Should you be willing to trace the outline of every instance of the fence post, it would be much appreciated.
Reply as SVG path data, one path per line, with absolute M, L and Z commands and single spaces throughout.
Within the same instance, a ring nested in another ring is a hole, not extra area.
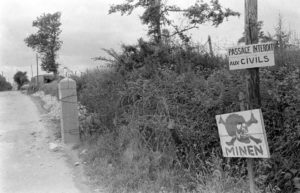
M 61 105 L 61 131 L 62 139 L 63 143 L 68 144 L 75 144 L 79 143 L 80 139 L 79 138 L 79 130 L 78 125 L 79 127 L 78 116 L 78 109 L 76 87 L 76 82 L 73 80 L 69 78 L 65 78 L 60 81 L 58 86 L 59 90 L 59 98 Z

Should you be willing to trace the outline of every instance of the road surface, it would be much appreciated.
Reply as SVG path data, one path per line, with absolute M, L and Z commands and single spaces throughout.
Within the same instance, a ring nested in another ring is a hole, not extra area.
M 67 158 L 63 151 L 54 152 L 49 150 L 49 142 L 54 141 L 53 133 L 50 126 L 46 122 L 35 104 L 30 97 L 14 90 L 10 92 L 0 92 L 0 193 L 80 193 L 78 185 L 74 179 L 75 174 L 70 164 L 67 163 Z

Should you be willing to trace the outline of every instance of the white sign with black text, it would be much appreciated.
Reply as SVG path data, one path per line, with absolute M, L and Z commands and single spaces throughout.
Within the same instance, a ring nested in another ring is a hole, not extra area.
M 274 52 L 274 47 L 275 47 L 274 43 L 265 43 L 261 44 L 254 44 L 235 47 L 230 48 L 228 49 L 229 65 L 229 69 L 232 70 L 243 69 L 260 67 L 273 66 L 275 65 Z

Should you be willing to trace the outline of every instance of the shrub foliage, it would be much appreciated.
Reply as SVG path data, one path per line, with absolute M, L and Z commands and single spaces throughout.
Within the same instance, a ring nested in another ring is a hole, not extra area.
M 27 75 L 27 72 L 18 71 L 14 76 L 14 78 L 13 76 L 15 82 L 16 82 L 18 86 L 18 91 L 24 84 L 29 82 Z
M 0 91 L 4 91 L 11 90 L 12 89 L 12 85 L 6 80 L 6 78 L 1 75 L 0 76 Z
M 81 77 L 74 77 L 77 82 L 80 103 L 85 107 L 81 117 L 81 127 L 82 133 L 86 140 L 92 142 L 91 149 L 85 158 L 90 166 L 89 174 L 97 176 L 96 181 L 105 181 L 112 192 L 136 192 L 140 191 L 147 192 L 239 192 L 248 190 L 245 159 L 226 159 L 222 157 L 217 128 L 214 115 L 239 111 L 238 93 L 245 90 L 245 71 L 230 71 L 225 68 L 228 59 L 218 56 L 212 57 L 196 49 L 190 45 L 166 44 L 158 46 L 153 43 L 139 40 L 138 44 L 133 46 L 123 46 L 122 52 L 118 53 L 112 50 L 106 50 L 114 59 L 96 58 L 111 62 L 112 70 L 103 72 L 96 70 L 84 73 Z M 295 192 L 300 174 L 299 153 L 300 143 L 299 96 L 300 88 L 299 49 L 285 49 L 276 60 L 276 66 L 260 69 L 262 108 L 271 154 L 271 159 L 264 160 L 260 159 L 255 160 L 256 182 L 261 192 Z

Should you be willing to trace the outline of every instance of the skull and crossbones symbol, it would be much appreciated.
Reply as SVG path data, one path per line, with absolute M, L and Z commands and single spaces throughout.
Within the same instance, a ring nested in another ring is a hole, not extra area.
M 251 140 L 258 144 L 262 142 L 262 140 L 258 138 L 256 138 L 250 135 L 249 132 L 248 128 L 253 124 L 259 123 L 258 122 L 254 116 L 252 112 L 251 114 L 251 117 L 249 121 L 246 121 L 243 116 L 236 114 L 230 114 L 226 119 L 226 121 L 225 122 L 221 116 L 220 117 L 219 124 L 223 124 L 225 127 L 228 134 L 228 135 L 232 137 L 231 141 L 225 143 L 230 146 L 234 145 L 235 141 L 237 140 L 240 142 L 248 144 L 252 141 Z

